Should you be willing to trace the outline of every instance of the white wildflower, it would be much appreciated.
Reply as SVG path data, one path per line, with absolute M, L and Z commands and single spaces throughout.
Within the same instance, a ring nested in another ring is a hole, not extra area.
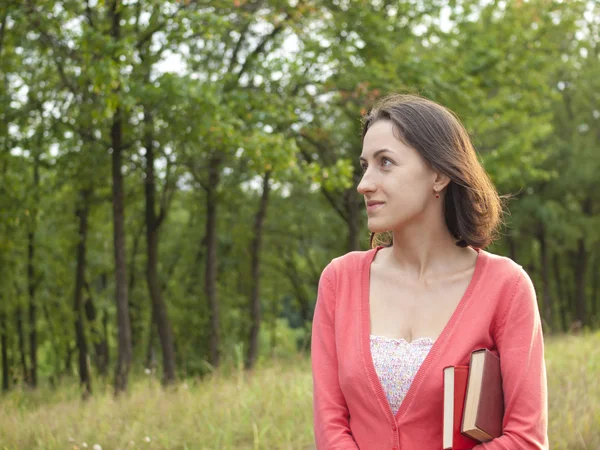
M 94 444 L 93 449 L 94 450 L 102 450 L 102 449 L 101 445 L 97 444 Z
M 151 372 L 152 371 L 148 368 L 146 368 L 144 372 L 145 372 L 145 374 L 149 375 Z
M 89 445 L 85 442 L 83 442 L 82 445 L 83 448 L 87 448 L 88 446 Z
M 144 439 L 146 443 L 147 441 L 147 443 L 151 442 L 151 438 L 148 436 L 147 435 Z

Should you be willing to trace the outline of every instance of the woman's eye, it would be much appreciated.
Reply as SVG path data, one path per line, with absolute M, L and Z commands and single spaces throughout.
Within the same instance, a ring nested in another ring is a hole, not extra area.
M 389 159 L 384 157 L 382 158 L 381 159 L 381 165 L 384 167 L 388 167 L 392 165 L 394 163 Z M 368 165 L 366 164 L 361 164 L 361 168 L 363 173 L 367 171 Z

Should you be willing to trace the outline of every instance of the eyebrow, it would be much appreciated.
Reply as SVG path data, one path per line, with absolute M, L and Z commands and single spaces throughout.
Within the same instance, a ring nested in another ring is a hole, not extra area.
M 373 157 L 376 158 L 379 154 L 384 153 L 393 153 L 392 151 L 386 148 L 382 148 L 384 149 L 377 150 L 374 154 Z M 360 156 L 359 159 L 361 161 L 367 161 L 365 160 L 367 159 L 362 156 Z

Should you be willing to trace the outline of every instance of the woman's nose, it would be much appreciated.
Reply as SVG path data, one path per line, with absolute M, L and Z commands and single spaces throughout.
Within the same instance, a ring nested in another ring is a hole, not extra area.
M 365 172 L 362 177 L 362 178 L 357 187 L 357 191 L 361 194 L 364 195 L 369 192 L 373 191 L 375 187 L 375 185 L 369 176 L 367 172 Z

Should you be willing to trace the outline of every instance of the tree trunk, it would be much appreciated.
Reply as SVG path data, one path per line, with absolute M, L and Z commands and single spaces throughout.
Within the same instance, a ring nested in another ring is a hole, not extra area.
M 28 318 L 29 324 L 29 345 L 30 367 L 29 383 L 32 387 L 36 387 L 37 383 L 37 328 L 36 324 L 37 320 L 37 306 L 35 302 L 35 292 L 36 288 L 35 283 L 35 277 L 33 260 L 35 252 L 35 244 L 34 246 L 35 233 L 31 231 L 28 234 L 28 247 L 27 270 L 29 305 L 29 314 Z
M 2 391 L 5 392 L 9 390 L 9 369 L 8 346 L 7 324 L 6 314 L 3 310 L 0 314 L 0 345 L 1 349 L 2 371 Z
M 578 319 L 583 327 L 591 323 L 588 310 L 587 309 L 586 286 L 587 274 L 590 256 L 586 248 L 585 240 L 585 236 L 580 238 L 578 242 L 577 263 L 575 267 L 576 293 L 576 303 Z M 593 204 L 592 197 L 590 196 L 584 199 L 582 203 L 582 213 L 587 217 L 593 217 Z
M 568 331 L 568 310 L 569 302 L 566 296 L 562 276 L 560 270 L 560 257 L 558 253 L 555 253 L 553 259 L 554 276 L 556 288 L 558 295 L 559 300 L 558 305 L 560 320 L 561 327 L 562 331 Z
M 543 316 L 545 327 L 551 329 L 552 327 L 552 300 L 549 276 L 549 261 L 546 237 L 546 232 L 543 223 L 539 223 L 537 236 L 540 244 L 541 262 L 541 269 L 543 288 L 542 298 L 543 306 Z
M 84 329 L 83 304 L 83 299 L 86 265 L 86 253 L 88 222 L 88 215 L 89 211 L 88 206 L 90 192 L 87 190 L 81 191 L 81 200 L 76 209 L 76 215 L 79 221 L 79 241 L 77 245 L 77 256 L 74 301 L 75 327 L 76 343 L 78 350 L 78 364 L 80 381 L 80 385 L 85 386 L 85 394 L 89 396 L 92 392 L 91 381 L 91 376 L 88 369 L 88 353 L 85 330 Z
M 121 170 L 122 162 L 122 120 L 120 108 L 115 111 L 113 124 L 111 132 L 112 144 L 113 211 L 114 229 L 114 246 L 116 277 L 117 331 L 118 329 L 118 352 L 115 376 L 115 390 L 117 394 L 127 390 L 128 382 L 128 375 L 131 362 L 131 333 L 129 317 L 126 265 L 126 254 L 124 220 L 124 195 L 123 178 Z M 116 21 L 118 22 L 118 13 L 114 13 L 117 17 Z
M 253 368 L 257 360 L 259 348 L 259 344 L 258 340 L 259 336 L 261 321 L 260 288 L 260 251 L 262 242 L 262 238 L 269 197 L 270 187 L 269 183 L 271 175 L 271 171 L 267 171 L 264 177 L 262 194 L 259 207 L 255 217 L 254 226 L 254 234 L 251 246 L 251 281 L 252 285 L 250 302 L 251 310 L 251 325 L 248 350 L 245 365 L 245 369 L 249 370 Z
M 585 326 L 588 322 L 586 307 L 586 299 L 585 290 L 586 274 L 588 263 L 588 255 L 586 250 L 584 238 L 580 238 L 578 242 L 577 261 L 576 265 L 574 266 L 575 272 L 574 271 L 576 287 L 576 306 L 577 318 L 581 325 L 581 326 Z
M 30 373 L 27 362 L 27 358 L 25 337 L 25 333 L 23 327 L 23 314 L 21 306 L 19 305 L 16 310 L 15 315 L 16 325 L 18 338 L 18 342 L 20 358 L 21 366 L 23 374 L 23 380 L 26 384 L 30 384 L 29 377 Z
M 157 326 L 156 324 L 157 320 L 155 318 L 155 310 L 156 309 L 152 308 L 150 321 L 149 326 L 149 334 L 147 347 L 146 358 L 146 362 L 145 367 L 153 371 L 156 367 L 157 363 L 156 356 L 156 352 L 154 343 L 155 341 L 155 330 Z
M 276 331 L 277 327 L 278 309 L 276 302 L 272 303 L 271 319 L 269 324 L 270 330 L 270 355 L 271 359 L 275 357 L 275 352 L 277 345 L 277 335 Z M 279 289 L 276 288 L 276 291 L 279 292 Z
M 127 390 L 128 382 L 128 377 L 132 356 L 131 329 L 129 315 L 128 292 L 126 266 L 126 252 L 124 206 L 124 189 L 123 176 L 121 171 L 123 146 L 122 141 L 122 126 L 123 120 L 121 108 L 119 104 L 114 113 L 111 131 L 112 151 L 113 205 L 115 266 L 116 274 L 115 280 L 116 292 L 117 316 L 118 352 L 114 383 L 116 395 Z M 111 23 L 110 35 L 115 46 L 119 44 L 121 31 L 121 0 L 113 0 L 108 13 Z M 118 64 L 119 53 L 115 51 L 113 61 Z M 121 86 L 117 86 L 114 91 L 119 92 Z
M 139 319 L 141 316 L 141 306 L 134 296 L 129 303 L 129 312 L 132 340 L 132 354 L 134 354 L 136 346 L 145 328 L 145 324 Z M 128 292 L 133 293 L 136 281 L 136 265 L 135 263 L 141 238 L 145 229 L 145 221 L 140 224 L 139 231 L 136 232 L 133 238 L 132 248 L 130 262 L 128 268 L 129 279 L 128 284 Z
M 68 344 L 67 349 L 65 356 L 64 367 L 64 369 L 65 373 L 70 374 L 72 373 L 71 369 L 72 365 L 72 356 L 75 350 L 75 348 L 69 345 Z
M 109 332 L 109 316 L 108 312 L 104 309 L 102 316 L 102 323 L 103 341 L 105 348 L 105 352 L 104 352 L 106 364 L 106 374 L 110 363 L 110 347 L 108 346 Z
M 153 309 L 153 316 L 155 320 L 161 345 L 163 360 L 163 385 L 171 384 L 175 381 L 176 369 L 175 356 L 173 342 L 173 335 L 168 317 L 167 307 L 163 299 L 157 272 L 158 254 L 158 236 L 159 228 L 165 215 L 165 209 L 161 210 L 160 218 L 156 216 L 155 207 L 155 197 L 154 150 L 152 132 L 152 117 L 148 111 L 144 109 L 144 120 L 146 127 L 146 141 L 145 145 L 146 167 L 145 189 L 146 207 L 147 266 L 147 281 Z
M 219 349 L 220 345 L 219 326 L 220 321 L 219 314 L 219 308 L 216 289 L 217 283 L 217 267 L 218 263 L 217 254 L 217 245 L 218 245 L 216 228 L 217 210 L 217 188 L 220 178 L 219 174 L 220 166 L 220 157 L 212 154 L 209 161 L 209 179 L 206 188 L 207 213 L 206 230 L 206 244 L 207 248 L 205 274 L 205 294 L 208 302 L 208 306 L 210 317 L 210 333 L 209 340 L 211 364 L 216 369 L 219 365 L 220 353 Z
M 29 381 L 31 386 L 35 388 L 37 385 L 37 306 L 35 298 L 37 283 L 34 265 L 35 251 L 35 241 L 37 213 L 37 208 L 39 185 L 39 156 L 36 156 L 34 160 L 33 188 L 34 192 L 34 205 L 30 212 L 31 215 L 28 233 L 27 279 L 29 299 L 29 330 L 30 374 Z

